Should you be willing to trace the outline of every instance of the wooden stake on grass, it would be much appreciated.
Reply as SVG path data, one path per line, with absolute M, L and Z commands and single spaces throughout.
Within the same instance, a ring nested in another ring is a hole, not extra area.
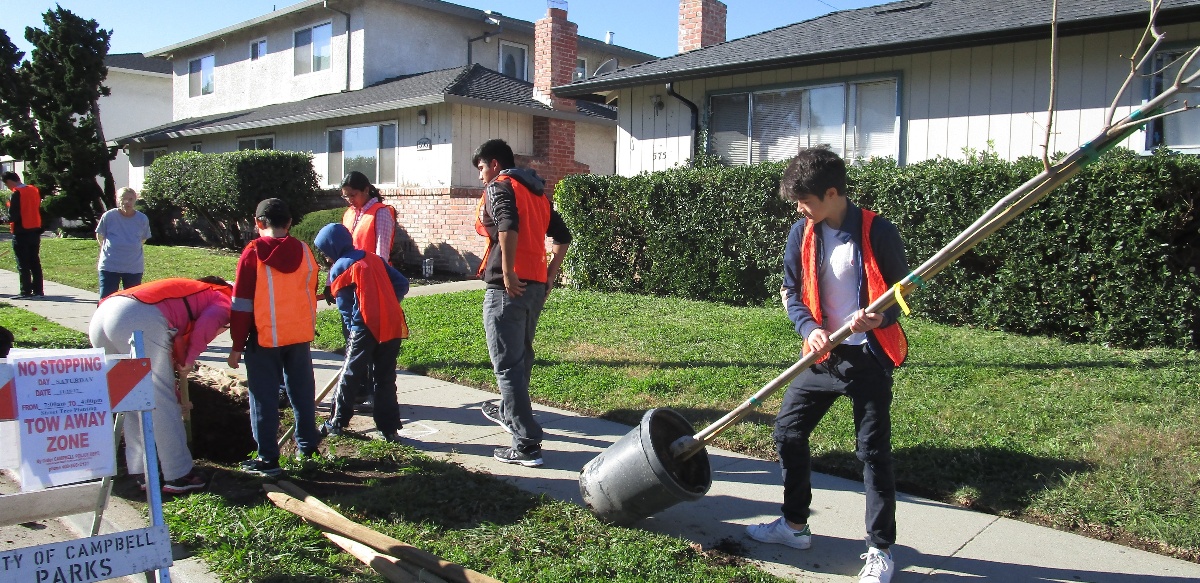
M 398 559 L 375 552 L 370 547 L 334 533 L 325 532 L 324 535 L 341 548 L 354 556 L 393 583 L 446 583 L 444 579 L 436 576 L 425 569 L 421 569 L 415 574 L 409 568 L 416 568 L 404 564 Z
M 333 377 L 316 397 L 314 402 L 314 406 L 320 403 L 337 384 L 341 377 L 341 373 L 340 372 Z M 279 439 L 277 443 L 278 447 L 282 448 L 285 443 L 291 438 L 295 431 L 295 426 L 293 423 Z
M 392 556 L 426 569 L 447 580 L 459 583 L 501 583 L 496 579 L 444 560 L 433 554 L 383 534 L 350 520 L 328 508 L 305 502 L 293 496 L 281 488 L 271 484 L 264 484 L 264 489 L 272 503 L 323 529 L 348 538 L 371 548 L 380 553 Z M 293 491 L 303 491 L 293 486 Z M 311 498 L 305 493 L 305 499 Z
M 190 400 L 188 371 L 178 371 L 177 386 L 185 431 L 186 441 L 190 448 L 193 442 L 192 419 L 192 410 L 193 406 Z

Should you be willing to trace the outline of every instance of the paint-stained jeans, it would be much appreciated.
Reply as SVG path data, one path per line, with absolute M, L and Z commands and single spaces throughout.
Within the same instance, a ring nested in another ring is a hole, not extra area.
M 851 398 L 856 432 L 856 451 L 858 459 L 864 463 L 864 482 L 866 497 L 866 537 L 871 546 L 886 548 L 894 544 L 896 536 L 896 498 L 892 456 L 890 407 L 892 400 L 892 377 L 890 369 L 885 369 L 865 345 L 858 346 L 838 346 L 830 354 L 829 359 L 801 373 L 788 387 L 775 423 L 774 436 L 783 472 L 784 491 L 783 516 L 794 523 L 807 523 L 812 499 L 810 434 L 840 395 Z
M 487 289 L 482 310 L 487 345 L 501 395 L 500 414 L 502 420 L 513 430 L 512 447 L 526 453 L 540 450 L 543 432 L 533 414 L 529 393 L 530 376 L 534 360 L 533 344 L 537 323 L 546 298 L 546 285 L 541 283 L 529 282 L 521 296 L 511 299 L 503 289 Z

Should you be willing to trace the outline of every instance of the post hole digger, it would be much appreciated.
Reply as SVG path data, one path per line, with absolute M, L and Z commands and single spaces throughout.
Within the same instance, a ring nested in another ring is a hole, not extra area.
M 602 520 L 619 524 L 628 524 L 663 510 L 679 502 L 696 500 L 705 495 L 712 483 L 706 448 L 718 436 L 744 418 L 768 397 L 782 388 L 848 338 L 853 332 L 848 324 L 830 334 L 828 343 L 819 350 L 809 353 L 733 410 L 699 432 L 695 432 L 683 417 L 666 408 L 648 410 L 638 426 L 583 467 L 579 477 L 580 492 L 585 504 Z M 1174 85 L 1115 123 L 1108 124 L 1099 134 L 1004 197 L 938 252 L 883 293 L 874 297 L 864 312 L 878 313 L 897 305 L 908 313 L 905 297 L 929 282 L 968 251 L 1069 179 L 1102 154 L 1125 139 L 1148 121 L 1162 115 L 1179 90 L 1200 79 L 1200 72 L 1192 72 L 1185 79 L 1182 72 Z M 1197 53 L 1192 50 L 1180 71 L 1187 71 Z

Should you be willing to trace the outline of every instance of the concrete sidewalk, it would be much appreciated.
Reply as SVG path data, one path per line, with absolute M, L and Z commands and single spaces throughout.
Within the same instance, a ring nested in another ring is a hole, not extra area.
M 1158 583 L 1200 580 L 1200 565 L 1034 525 L 975 512 L 916 497 L 900 495 L 898 510 L 900 543 L 894 548 L 898 571 L 893 582 L 905 583 L 971 580 L 1014 581 L 1073 581 Z M 744 535 L 744 526 L 776 518 L 782 494 L 777 463 L 710 448 L 714 484 L 706 497 L 694 503 L 682 503 L 635 525 L 639 528 L 679 536 L 710 547 L 726 538 L 736 542 L 768 572 L 800 581 L 854 581 L 861 564 L 864 501 L 861 483 L 814 474 L 813 549 L 805 551 L 757 543 Z M 629 426 L 577 415 L 565 410 L 535 405 L 536 415 L 545 429 L 545 467 L 528 468 L 500 463 L 490 458 L 494 447 L 508 444 L 507 433 L 481 416 L 478 406 L 497 394 L 403 372 L 398 379 L 405 436 L 418 450 L 502 477 L 528 490 L 579 503 L 578 474 L 582 466 L 631 430 Z M 97 294 L 46 282 L 46 298 L 35 301 L 0 299 L 76 329 L 86 331 Z M 340 368 L 341 356 L 322 352 L 313 352 L 317 386 L 322 387 Z M 202 363 L 222 369 L 230 340 L 224 334 L 202 358 Z M 414 287 L 411 296 L 479 288 L 479 281 Z M 16 275 L 0 270 L 0 290 L 16 292 Z M 370 419 L 356 417 L 354 421 L 370 427 Z

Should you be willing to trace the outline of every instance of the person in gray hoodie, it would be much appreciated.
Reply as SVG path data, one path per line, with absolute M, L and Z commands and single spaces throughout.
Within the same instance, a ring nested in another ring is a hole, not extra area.
M 374 420 L 385 441 L 398 442 L 401 422 L 396 392 L 396 363 L 402 339 L 408 338 L 408 330 L 400 303 L 410 287 L 407 278 L 374 253 L 355 249 L 348 229 L 340 223 L 331 223 L 322 228 L 314 240 L 315 247 L 331 262 L 328 278 L 330 295 L 334 298 L 342 319 L 344 329 L 349 331 L 345 359 L 330 418 L 319 428 L 322 435 L 339 435 L 346 429 L 353 415 L 357 396 L 373 388 L 375 396 Z
M 542 429 L 534 417 L 529 392 L 530 377 L 534 360 L 533 342 L 539 316 L 548 295 L 557 279 L 561 263 L 571 240 L 571 233 L 544 191 L 544 182 L 534 171 L 516 167 L 512 150 L 502 139 L 485 141 L 474 153 L 473 162 L 485 187 L 476 222 L 476 233 L 489 239 L 479 273 L 487 287 L 482 311 L 486 339 L 501 399 L 480 405 L 483 415 L 512 434 L 512 445 L 494 449 L 494 458 L 502 462 L 530 467 L 542 466 Z M 548 261 L 545 245 L 547 236 L 552 239 L 552 254 Z

